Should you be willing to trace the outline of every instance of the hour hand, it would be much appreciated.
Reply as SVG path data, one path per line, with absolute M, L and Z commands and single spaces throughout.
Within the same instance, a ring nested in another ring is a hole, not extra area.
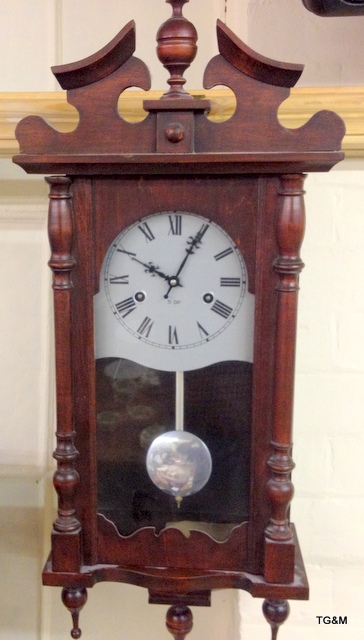
M 146 266 L 148 270 L 152 275 L 155 274 L 166 280 L 169 280 L 170 278 L 169 276 L 160 271 L 158 267 L 156 267 L 151 263 L 148 264 L 150 265 L 143 265 Z M 145 263 L 140 263 L 143 264 Z
M 140 264 L 145 267 L 146 271 L 147 271 L 152 274 L 156 274 L 157 275 L 165 280 L 169 281 L 170 277 L 159 270 L 159 267 L 154 266 L 152 262 L 146 263 L 142 261 L 137 258 L 135 253 L 127 251 L 121 248 L 118 248 L 117 251 L 125 254 L 129 256 L 131 260 L 132 260 Z

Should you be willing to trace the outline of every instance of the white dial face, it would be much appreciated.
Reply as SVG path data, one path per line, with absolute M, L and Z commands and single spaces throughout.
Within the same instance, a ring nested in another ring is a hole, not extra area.
M 245 298 L 253 298 L 247 292 L 247 272 L 241 252 L 229 236 L 216 223 L 197 215 L 184 212 L 162 212 L 143 218 L 120 233 L 110 247 L 104 260 L 100 276 L 100 292 L 95 299 L 96 343 L 96 357 L 109 355 L 126 357 L 151 367 L 169 370 L 184 370 L 198 368 L 219 360 L 252 358 L 229 354 L 228 344 L 220 338 L 227 333 L 231 340 L 238 335 L 227 329 L 235 323 L 243 308 L 251 330 L 251 304 L 243 305 Z M 235 341 L 235 354 L 240 350 Z

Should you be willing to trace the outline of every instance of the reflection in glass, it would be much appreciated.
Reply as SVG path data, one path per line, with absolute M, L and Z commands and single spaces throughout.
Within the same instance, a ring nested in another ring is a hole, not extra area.
M 204 442 L 195 435 L 183 430 L 173 430 L 160 435 L 153 441 L 147 453 L 146 464 L 148 474 L 152 481 L 158 488 L 175 497 L 179 506 L 182 499 L 201 490 L 208 480 L 211 474 L 212 465 L 211 456 Z
M 154 526 L 159 531 L 170 522 L 187 521 L 224 524 L 242 522 L 248 519 L 249 496 L 252 369 L 253 365 L 245 362 L 221 362 L 202 369 L 185 372 L 185 429 L 200 438 L 207 446 L 212 458 L 212 473 L 206 485 L 197 493 L 184 498 L 179 509 L 173 496 L 158 489 L 149 478 L 146 467 L 147 451 L 156 436 L 175 429 L 175 372 L 157 371 L 120 358 L 103 358 L 96 361 L 97 429 L 98 491 L 98 511 L 114 523 L 122 535 L 129 535 L 143 526 Z

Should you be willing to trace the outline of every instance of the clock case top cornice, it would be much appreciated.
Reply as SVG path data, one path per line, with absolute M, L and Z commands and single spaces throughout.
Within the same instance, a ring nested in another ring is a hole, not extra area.
M 67 89 L 67 100 L 79 113 L 79 125 L 71 132 L 59 132 L 38 116 L 27 116 L 18 125 L 16 131 L 20 152 L 13 160 L 29 173 L 64 173 L 71 175 L 147 174 L 160 172 L 162 166 L 165 174 L 287 173 L 307 171 L 326 171 L 344 157 L 340 149 L 345 130 L 344 123 L 337 114 L 325 110 L 315 114 L 307 123 L 296 129 L 287 129 L 279 123 L 277 113 L 280 106 L 289 96 L 290 88 L 297 83 L 304 66 L 277 62 L 264 57 L 251 50 L 221 21 L 216 22 L 219 54 L 211 59 L 206 68 L 202 85 L 206 90 L 222 84 L 234 92 L 237 102 L 235 113 L 225 122 L 216 123 L 205 117 L 210 107 L 209 101 L 194 98 L 182 89 L 167 92 L 158 100 L 145 100 L 144 109 L 150 112 L 142 122 L 132 123 L 123 120 L 116 109 L 119 97 L 127 88 L 136 86 L 145 91 L 150 90 L 150 73 L 145 63 L 135 57 L 135 24 L 131 20 L 108 45 L 90 57 L 75 63 L 53 67 L 53 72 L 63 89 Z

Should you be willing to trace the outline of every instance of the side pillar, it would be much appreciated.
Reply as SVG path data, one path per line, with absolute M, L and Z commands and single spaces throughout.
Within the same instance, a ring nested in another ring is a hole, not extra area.
M 291 583 L 294 577 L 295 549 L 292 530 L 289 525 L 288 512 L 294 489 L 291 480 L 291 475 L 294 465 L 291 455 L 292 447 L 292 429 L 296 331 L 299 282 L 299 275 L 304 265 L 300 257 L 300 249 L 304 234 L 305 218 L 303 182 L 305 177 L 301 173 L 281 176 L 280 204 L 276 229 L 279 254 L 274 266 L 279 279 L 276 288 L 278 293 L 277 328 L 275 351 L 274 396 L 274 410 L 273 431 L 271 443 L 271 453 L 267 462 L 270 472 L 270 476 L 267 486 L 267 496 L 271 505 L 271 519 L 265 531 L 265 578 L 267 582 L 278 583 Z
M 78 573 L 82 563 L 81 536 L 81 525 L 76 516 L 74 501 L 80 476 L 74 466 L 78 455 L 74 442 L 76 433 L 74 429 L 72 383 L 72 357 L 71 344 L 72 336 L 71 313 L 72 273 L 75 263 L 72 253 L 73 231 L 72 198 L 70 191 L 71 180 L 64 176 L 45 178 L 50 186 L 48 229 L 51 252 L 49 264 L 53 274 L 56 357 L 57 413 L 56 448 L 53 455 L 57 462 L 57 468 L 54 474 L 53 483 L 58 495 L 58 516 L 53 524 L 52 537 L 52 551 L 51 555 L 53 572 Z M 81 634 L 78 624 L 78 614 L 87 598 L 86 588 L 76 584 L 62 590 L 62 600 L 73 616 L 72 638 L 79 638 Z

